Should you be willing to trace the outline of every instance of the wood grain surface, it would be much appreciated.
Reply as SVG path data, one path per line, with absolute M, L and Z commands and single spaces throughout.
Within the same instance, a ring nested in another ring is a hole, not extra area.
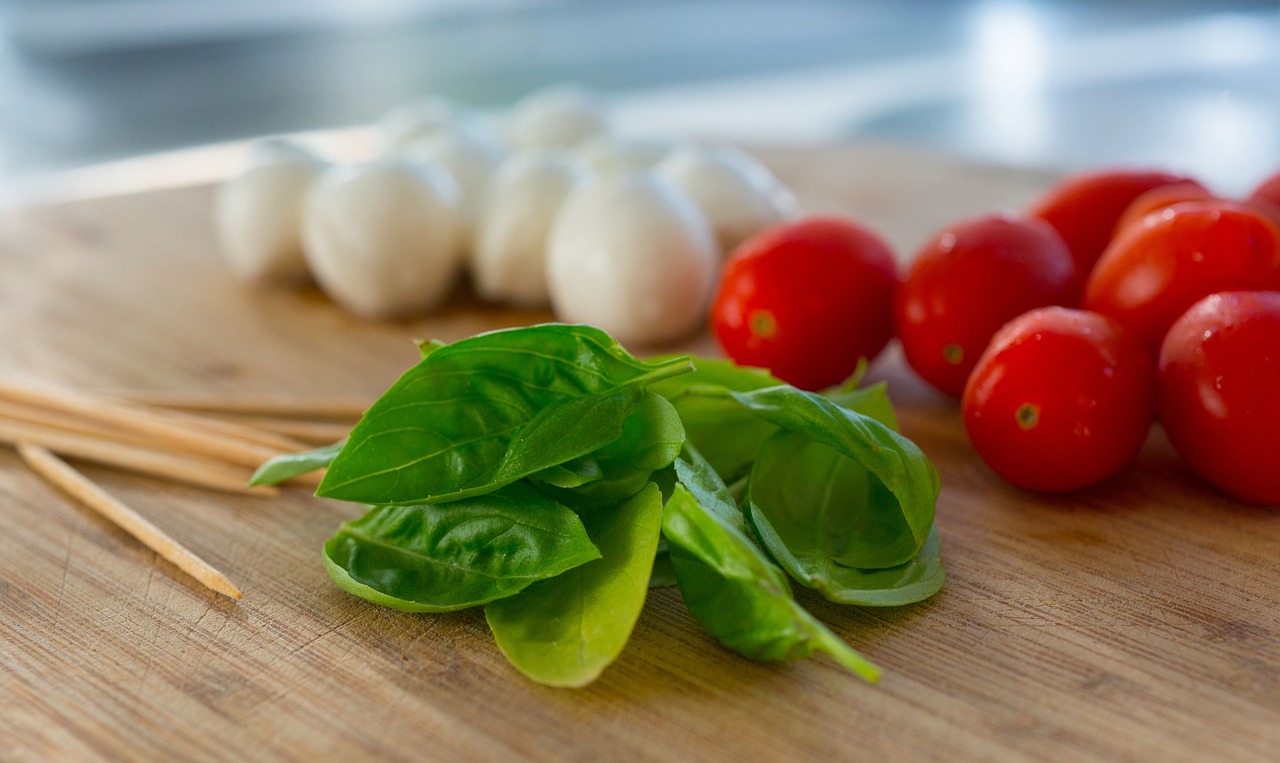
M 116 528 L 44 485 L 7 450 L 0 457 L 0 761 L 102 760 L 377 760 L 609 761 L 984 760 L 1258 761 L 1280 757 L 1280 512 L 1234 504 L 1186 473 L 1157 430 L 1134 466 L 1107 484 L 1067 497 L 1040 497 L 1008 487 L 989 472 L 966 443 L 956 406 L 915 382 L 892 350 L 872 370 L 888 380 L 906 432 L 934 459 L 943 477 L 938 517 L 949 581 L 942 593 L 920 605 L 888 610 L 837 607 L 801 591 L 801 602 L 886 671 L 879 686 L 866 685 L 823 658 L 792 664 L 754 664 L 718 647 L 690 619 L 674 589 L 653 592 L 626 652 L 596 683 L 583 690 L 546 689 L 524 680 L 498 654 L 479 610 L 443 615 L 406 615 L 357 600 L 330 584 L 320 562 L 320 544 L 357 509 L 289 489 L 279 498 L 229 496 L 84 466 L 87 473 L 234 580 L 245 593 L 239 604 L 202 588 Z M 94 390 L 375 397 L 416 359 L 415 336 L 454 340 L 481 329 L 547 319 L 547 315 L 487 309 L 463 294 L 441 313 L 411 322 L 379 323 L 350 319 L 315 292 L 251 291 L 236 285 L 219 259 L 209 221 L 210 191 L 198 188 L 26 210 L 0 220 L 0 379 Z M 758 150 L 811 209 L 853 213 L 885 232 L 905 256 L 939 226 L 964 215 L 1023 205 L 1049 183 L 1048 175 L 982 166 L 879 146 Z M 706 335 L 687 346 L 713 352 Z

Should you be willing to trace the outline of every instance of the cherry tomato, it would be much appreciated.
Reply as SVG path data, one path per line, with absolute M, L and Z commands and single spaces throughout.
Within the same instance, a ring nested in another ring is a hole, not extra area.
M 837 217 L 813 217 L 776 226 L 758 234 L 739 246 L 726 263 L 721 283 L 711 306 L 712 331 L 723 349 L 735 362 L 766 368 L 783 380 L 803 389 L 815 390 L 840 383 L 854 371 L 861 356 L 871 360 L 883 350 L 893 333 L 892 304 L 899 282 L 892 249 L 875 233 L 854 221 Z
M 1260 200 L 1268 203 L 1276 207 L 1280 207 L 1280 171 L 1277 172 L 1262 182 L 1249 196 L 1249 200 L 1254 201 Z
M 1280 230 L 1254 209 L 1239 202 L 1219 201 L 1185 202 L 1152 214 L 1127 228 L 1108 248 L 1087 281 L 1084 308 L 1112 316 L 1136 334 L 1155 355 L 1166 330 L 1178 316 L 1199 299 L 1211 293 L 1225 290 L 1280 289 Z
M 1154 366 L 1151 357 L 1139 341 L 1111 318 L 1080 310 L 1048 306 L 1017 317 L 998 332 L 978 362 L 963 394 L 963 412 L 966 430 L 977 452 L 996 473 L 1018 487 L 1039 491 L 1068 491 L 1088 486 L 1115 474 L 1136 455 L 1147 435 L 1153 415 Z
M 1267 217 L 1280 226 L 1280 171 L 1263 181 L 1246 200 L 1261 210 Z
M 1193 470 L 1224 491 L 1246 501 L 1280 505 L 1280 292 L 1227 292 L 1206 296 L 1176 320 L 1164 339 L 1159 356 L 1158 411 L 1172 445 Z
M 958 398 L 962 394 L 967 377 L 994 333 L 1007 321 L 1033 308 L 1069 302 L 1075 293 L 1075 266 L 1070 252 L 1056 231 L 1040 218 L 991 215 L 964 221 L 945 229 L 923 247 L 912 262 L 894 305 L 896 326 L 906 360 L 919 375 L 938 390 Z
M 1081 285 L 1108 244 L 1121 214 L 1140 194 L 1159 186 L 1193 181 L 1187 177 L 1163 172 L 1132 170 L 1108 170 L 1072 176 L 1049 189 L 1030 209 L 1030 214 L 1046 220 L 1058 231 L 1075 257 Z
M 1133 200 L 1118 219 L 1112 235 L 1113 239 L 1127 225 L 1144 217 L 1148 214 L 1168 207 L 1181 202 L 1211 200 L 1217 198 L 1210 190 L 1195 180 L 1181 183 L 1159 186 L 1142 193 Z

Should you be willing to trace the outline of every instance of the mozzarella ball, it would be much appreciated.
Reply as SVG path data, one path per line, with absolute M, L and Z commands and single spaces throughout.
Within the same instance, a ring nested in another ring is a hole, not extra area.
M 505 121 L 506 142 L 516 151 L 571 147 L 592 136 L 607 130 L 608 123 L 604 107 L 597 99 L 581 89 L 568 87 L 559 87 L 536 92 L 526 97 L 513 106 Z
M 598 175 L 608 175 L 652 169 L 656 165 L 683 145 L 681 141 L 664 138 L 638 138 L 626 137 L 611 133 L 601 133 L 585 140 L 573 149 L 573 153 Z
M 593 324 L 611 333 L 624 343 L 653 344 L 679 339 L 704 325 L 708 302 L 719 263 L 714 237 L 705 217 L 683 191 L 670 182 L 651 173 L 632 173 L 599 179 L 580 188 L 568 197 L 553 227 L 548 253 L 548 286 L 554 310 L 563 321 Z
M 214 222 L 223 253 L 234 274 L 243 281 L 254 283 L 287 283 L 307 280 L 308 270 L 303 253 L 301 229 L 303 202 L 312 183 L 326 169 L 326 164 L 306 150 L 285 141 L 273 141 L 254 150 L 252 166 L 243 173 L 221 185 L 216 192 L 214 206 Z
M 722 252 L 726 253 L 752 235 L 766 228 L 800 215 L 800 206 L 793 193 L 787 188 L 760 162 L 742 151 L 728 147 L 687 147 L 674 153 L 659 164 L 655 171 L 683 189 L 701 209 L 715 231 Z
M 459 200 L 460 244 L 465 254 L 470 252 L 473 244 L 473 236 L 491 177 L 507 155 L 506 150 L 491 142 L 480 140 L 465 132 L 446 130 L 415 140 L 404 146 L 399 155 L 406 160 L 440 164 L 451 173 L 459 188 Z
M 456 280 L 460 263 L 457 210 L 459 191 L 451 175 L 443 167 L 421 163 L 386 161 L 376 163 L 331 168 L 318 180 L 307 197 L 304 218 L 304 236 L 308 262 L 319 285 L 336 302 L 356 314 L 367 317 L 393 317 L 425 311 L 437 306 L 448 294 Z
M 499 142 L 496 130 L 485 115 L 476 109 L 460 105 L 439 96 L 428 96 L 402 105 L 387 112 L 377 123 L 377 129 L 381 137 L 385 153 L 393 154 L 414 141 L 443 132 L 464 132 L 479 140 L 488 139 Z
M 546 305 L 549 301 L 546 277 L 546 254 L 551 227 L 564 200 L 589 174 L 584 166 L 562 150 L 517 154 L 502 165 L 494 176 L 477 232 L 471 265 L 473 281 L 478 293 L 485 299 L 510 302 L 529 307 Z

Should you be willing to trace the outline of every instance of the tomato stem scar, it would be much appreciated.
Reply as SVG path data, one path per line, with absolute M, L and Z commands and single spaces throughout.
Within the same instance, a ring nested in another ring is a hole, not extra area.
M 766 339 L 774 336 L 777 331 L 777 323 L 775 317 L 772 312 L 764 310 L 756 310 L 751 312 L 748 318 L 748 323 L 751 333 L 755 336 Z
M 943 359 L 949 364 L 954 365 L 958 365 L 964 360 L 964 349 L 958 344 L 953 342 L 945 344 L 942 350 Z
M 1032 403 L 1024 403 L 1015 411 L 1015 419 L 1019 427 L 1024 430 L 1028 430 L 1035 427 L 1038 422 L 1040 411 L 1040 406 Z

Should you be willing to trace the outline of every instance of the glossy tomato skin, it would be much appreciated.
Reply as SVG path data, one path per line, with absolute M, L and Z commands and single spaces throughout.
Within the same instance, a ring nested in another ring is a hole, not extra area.
M 775 226 L 753 237 L 736 248 L 727 262 L 711 310 L 711 327 L 720 347 L 737 363 L 767 368 L 780 378 L 802 389 L 817 390 L 840 383 L 853 373 L 860 358 L 874 359 L 884 348 L 893 334 L 892 307 L 899 280 L 892 250 L 879 235 L 853 220 L 832 216 L 815 216 Z
M 1069 177 L 1052 187 L 1030 207 L 1029 213 L 1045 220 L 1057 230 L 1073 253 L 1082 282 L 1109 243 L 1118 220 L 1128 206 L 1141 194 L 1154 188 L 1175 183 L 1197 182 L 1188 177 L 1161 171 L 1114 169 L 1079 174 Z
M 1105 479 L 1122 469 L 1141 448 L 1153 417 L 1154 364 L 1146 348 L 1111 318 L 1075 309 L 1052 307 L 1034 310 L 1016 318 L 998 332 L 976 366 L 963 395 L 963 412 L 966 430 L 973 445 L 992 470 L 1014 485 L 1033 491 L 1058 492 L 1082 488 Z
M 1267 217 L 1280 226 L 1280 170 L 1259 184 L 1246 200 L 1262 211 Z
M 963 221 L 940 232 L 918 252 L 909 267 L 895 303 L 895 326 L 907 361 L 918 374 L 940 392 L 959 398 L 972 368 L 996 331 L 1010 319 L 1036 307 L 1068 304 L 1075 291 L 1075 266 L 1070 252 L 1056 231 L 1041 219 L 995 214 Z
M 1228 292 L 1211 295 L 1197 302 L 1172 325 L 1161 347 L 1158 368 L 1158 411 L 1172 445 L 1193 470 L 1224 491 L 1245 501 L 1263 504 L 1280 504 L 1280 292 Z
M 1253 208 L 1235 201 L 1185 202 L 1149 215 L 1124 230 L 1101 257 L 1087 281 L 1084 308 L 1109 315 L 1135 333 L 1155 356 L 1165 332 L 1178 316 L 1203 296 L 1222 290 L 1280 289 L 1280 230 Z
M 1141 194 L 1128 205 L 1118 220 L 1112 234 L 1113 239 L 1127 226 L 1151 213 L 1183 202 L 1212 200 L 1218 198 L 1207 188 L 1195 180 L 1159 186 Z

